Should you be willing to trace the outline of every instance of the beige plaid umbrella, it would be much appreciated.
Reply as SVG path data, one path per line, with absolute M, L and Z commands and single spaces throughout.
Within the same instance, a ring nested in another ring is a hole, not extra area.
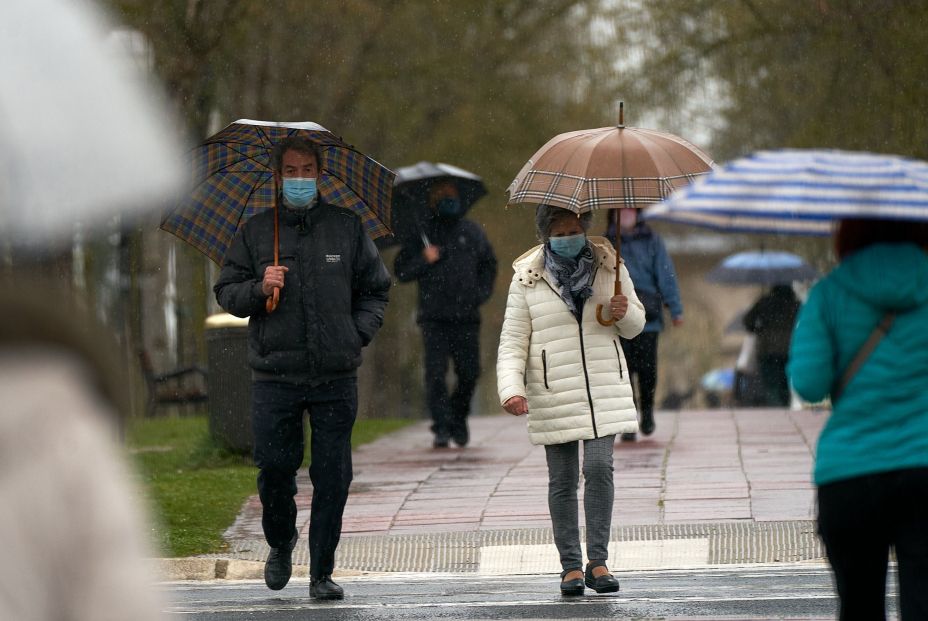
M 596 209 L 639 208 L 662 201 L 676 189 L 709 172 L 713 166 L 712 158 L 698 147 L 675 135 L 654 130 L 624 126 L 624 105 L 620 103 L 619 125 L 564 133 L 552 138 L 528 160 L 508 188 L 509 198 L 507 205 L 523 204 L 546 205 L 564 208 L 579 214 Z M 614 321 L 603 318 L 601 304 L 597 308 L 597 317 L 602 325 L 610 325 Z M 615 293 L 621 294 L 617 263 Z M 617 262 L 622 248 L 617 237 Z

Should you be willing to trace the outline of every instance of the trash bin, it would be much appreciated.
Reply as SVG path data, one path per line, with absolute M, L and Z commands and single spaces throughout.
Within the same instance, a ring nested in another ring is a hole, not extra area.
M 253 437 L 251 425 L 251 371 L 247 364 L 248 330 L 248 320 L 225 313 L 208 316 L 205 325 L 208 363 L 209 425 L 210 435 L 220 444 L 233 452 L 250 454 L 253 449 Z

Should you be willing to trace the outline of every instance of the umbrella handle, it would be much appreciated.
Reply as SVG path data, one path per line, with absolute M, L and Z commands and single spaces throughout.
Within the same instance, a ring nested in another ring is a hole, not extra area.
M 266 299 L 266 311 L 269 313 L 273 312 L 277 307 L 279 303 L 279 294 L 280 290 L 278 287 L 274 287 L 273 294 Z
M 604 305 L 598 304 L 596 308 L 596 317 L 599 324 L 605 326 L 611 326 L 615 324 L 616 320 L 607 313 L 604 317 L 603 313 Z M 618 269 L 619 266 L 617 262 L 617 274 L 614 289 L 614 295 L 618 295 L 622 293 L 621 288 L 621 284 Z

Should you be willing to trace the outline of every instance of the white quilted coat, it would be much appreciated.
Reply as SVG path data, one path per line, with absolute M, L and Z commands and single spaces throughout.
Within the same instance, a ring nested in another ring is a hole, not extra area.
M 544 270 L 542 246 L 537 246 L 516 259 L 498 351 L 497 372 L 499 397 L 502 404 L 513 396 L 525 396 L 528 402 L 528 430 L 532 444 L 550 445 L 628 432 L 637 432 L 638 425 L 632 390 L 619 337 L 632 338 L 640 333 L 645 323 L 643 306 L 635 294 L 633 284 L 623 263 L 620 267 L 622 291 L 629 299 L 627 315 L 612 326 L 602 326 L 596 319 L 596 304 L 603 304 L 605 315 L 614 290 L 615 253 L 611 243 L 603 237 L 589 237 L 593 243 L 597 269 L 592 296 L 584 304 L 581 326 L 558 294 L 554 277 Z

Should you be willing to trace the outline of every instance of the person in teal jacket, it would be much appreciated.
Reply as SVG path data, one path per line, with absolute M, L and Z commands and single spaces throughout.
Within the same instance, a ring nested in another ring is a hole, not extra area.
M 831 415 L 819 437 L 814 477 L 818 490 L 818 528 L 835 575 L 842 619 L 885 619 L 885 585 L 889 550 L 894 547 L 898 565 L 900 613 L 902 619 L 928 619 L 928 461 L 928 231 L 928 223 L 896 222 L 877 220 L 848 220 L 840 222 L 835 238 L 840 265 L 814 286 L 799 314 L 792 338 L 788 374 L 793 387 L 804 400 L 817 403 L 832 395 L 834 387 L 887 312 L 897 313 L 894 322 L 832 405 Z

